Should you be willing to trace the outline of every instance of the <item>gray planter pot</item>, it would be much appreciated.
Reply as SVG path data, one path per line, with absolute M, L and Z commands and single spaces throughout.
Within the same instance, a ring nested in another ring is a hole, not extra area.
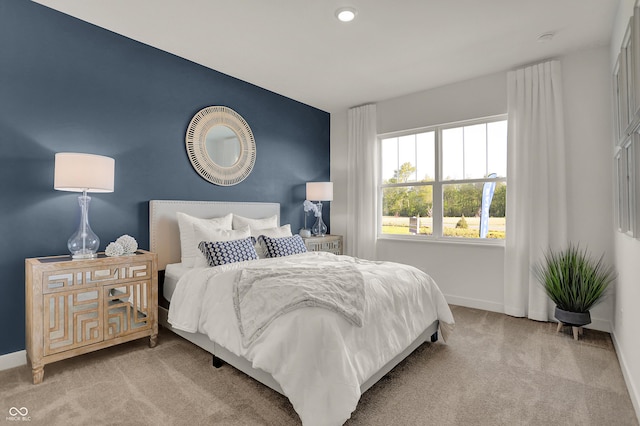
M 565 325 L 570 325 L 576 327 L 581 327 L 591 323 L 591 319 L 589 311 L 582 313 L 575 312 L 565 311 L 561 309 L 556 306 L 555 311 L 555 318 L 559 321 Z

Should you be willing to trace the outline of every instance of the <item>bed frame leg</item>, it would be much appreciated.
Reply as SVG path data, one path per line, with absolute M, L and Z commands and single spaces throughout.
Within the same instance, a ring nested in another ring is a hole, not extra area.
M 438 332 L 436 331 L 435 333 L 431 335 L 430 341 L 433 342 L 437 342 L 438 338 Z
M 223 366 L 224 362 L 223 360 L 214 355 L 213 354 L 212 364 L 215 368 L 219 368 Z

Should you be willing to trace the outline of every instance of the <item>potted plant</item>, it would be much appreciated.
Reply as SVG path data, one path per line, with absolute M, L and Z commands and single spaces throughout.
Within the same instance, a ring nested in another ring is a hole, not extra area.
M 546 293 L 556 305 L 555 312 L 555 318 L 559 321 L 558 332 L 563 324 L 572 326 L 574 337 L 577 340 L 580 327 L 591 323 L 590 309 L 600 301 L 608 287 L 616 277 L 613 268 L 604 264 L 603 255 L 597 260 L 590 257 L 586 249 L 582 249 L 577 245 L 570 244 L 567 249 L 557 251 L 551 250 L 544 254 L 544 258 L 533 267 L 534 274 L 541 283 Z

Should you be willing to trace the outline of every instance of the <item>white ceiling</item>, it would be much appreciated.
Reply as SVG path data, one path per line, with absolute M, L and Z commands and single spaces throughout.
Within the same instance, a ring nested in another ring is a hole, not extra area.
M 374 102 L 512 68 L 569 52 L 608 44 L 619 0 L 234 0 L 34 0 L 37 2 L 120 34 L 329 112 L 336 111 L 368 102 Z M 333 15 L 340 6 L 353 6 L 359 11 L 356 20 L 348 24 L 340 22 Z M 536 38 L 544 32 L 554 32 L 555 36 L 551 42 L 539 43 Z

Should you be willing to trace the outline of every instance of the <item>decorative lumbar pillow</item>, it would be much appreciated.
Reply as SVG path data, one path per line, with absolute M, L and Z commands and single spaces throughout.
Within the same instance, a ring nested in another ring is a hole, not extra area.
M 203 241 L 199 244 L 199 248 L 207 259 L 209 266 L 215 266 L 257 259 L 257 255 L 254 248 L 254 241 L 252 237 L 239 240 L 225 241 Z
M 251 237 L 249 226 L 236 230 L 229 230 L 213 229 L 198 223 L 193 224 L 195 240 L 199 245 L 201 241 L 214 242 L 238 240 Z M 198 249 L 198 256 L 195 258 L 194 267 L 204 267 L 208 266 L 208 261 L 205 255 Z
M 256 230 L 257 236 L 253 233 L 250 235 L 257 238 L 261 235 L 273 238 L 289 237 L 293 235 L 292 234 L 290 224 L 287 224 L 279 227 Z M 256 241 L 255 248 L 259 258 L 263 258 L 267 257 L 266 254 L 264 244 L 260 241 Z
M 299 235 L 295 235 L 288 237 L 273 238 L 268 236 L 260 235 L 257 240 L 265 247 L 265 255 L 269 258 L 282 257 L 307 252 L 307 250 L 303 240 Z
M 233 229 L 239 229 L 244 227 L 249 226 L 254 237 L 258 237 L 259 233 L 255 234 L 257 230 L 273 228 L 278 227 L 278 216 L 274 215 L 270 217 L 259 219 L 255 219 L 234 215 L 232 221 Z
M 176 213 L 180 232 L 181 254 L 181 262 L 186 267 L 194 267 L 195 261 L 200 255 L 198 245 L 201 240 L 195 238 L 194 224 L 199 224 L 210 229 L 231 230 L 232 226 L 233 215 L 231 214 L 222 217 L 207 219 L 197 218 L 181 212 Z

